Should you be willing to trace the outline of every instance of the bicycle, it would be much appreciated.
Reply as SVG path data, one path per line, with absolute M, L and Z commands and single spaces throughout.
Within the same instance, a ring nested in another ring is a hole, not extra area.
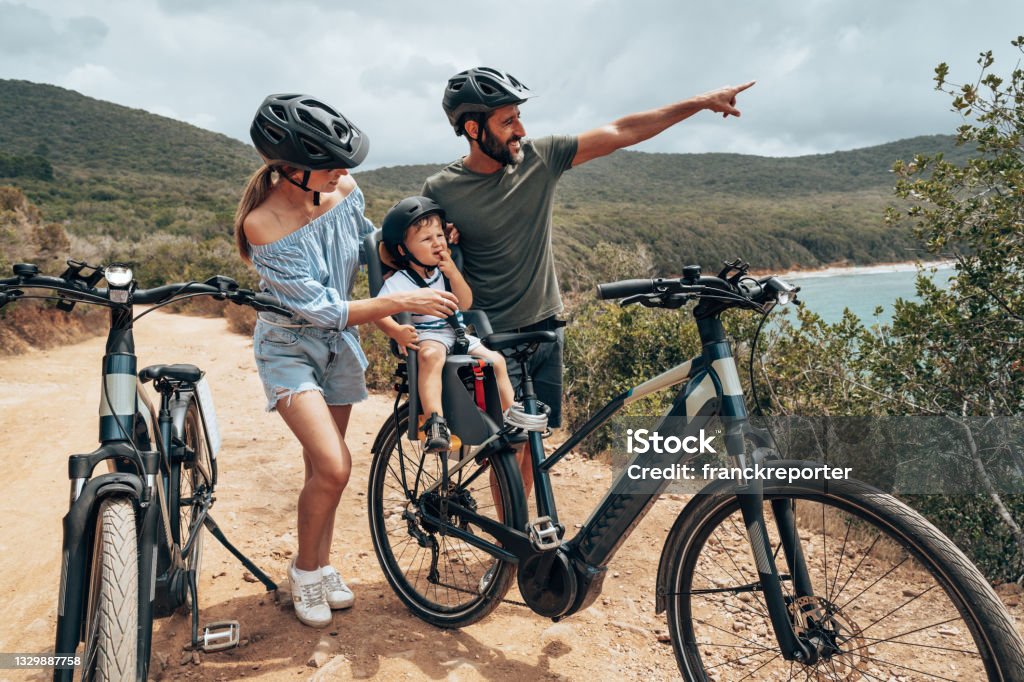
M 70 454 L 68 464 L 71 492 L 69 511 L 63 520 L 62 558 L 54 659 L 67 662 L 54 668 L 53 680 L 70 681 L 80 663 L 82 680 L 145 680 L 148 675 L 153 621 L 183 608 L 191 613 L 192 648 L 215 652 L 238 644 L 240 628 L 235 620 L 208 624 L 200 637 L 198 625 L 198 581 L 205 528 L 272 592 L 277 585 L 229 543 L 209 513 L 214 503 L 220 438 L 210 390 L 202 370 L 190 364 L 151 365 L 137 372 L 132 326 L 151 310 L 188 298 L 207 296 L 291 316 L 272 299 L 241 288 L 231 278 L 216 276 L 206 281 L 169 284 L 150 289 L 139 289 L 129 266 L 117 264 L 99 267 L 69 259 L 67 269 L 58 277 L 40 275 L 37 265 L 15 264 L 13 278 L 0 280 L 0 307 L 24 299 L 56 300 L 58 308 L 70 312 L 78 302 L 110 308 L 109 328 L 102 368 L 98 448 L 90 454 Z M 141 385 L 151 382 L 160 398 L 157 406 L 150 400 Z M 94 472 L 99 463 L 107 461 L 108 473 Z M 134 316 L 134 305 L 153 306 Z M 96 287 L 105 278 L 107 288 Z
M 624 406 L 660 390 L 677 387 L 671 407 L 655 429 L 684 422 L 677 436 L 693 437 L 719 423 L 729 458 L 740 471 L 755 465 L 774 477 L 714 481 L 691 498 L 667 535 L 657 573 L 656 612 L 665 613 L 678 670 L 686 680 L 798 679 L 877 680 L 899 675 L 912 679 L 1024 680 L 1024 644 L 990 585 L 956 546 L 916 512 L 894 498 L 858 480 L 799 479 L 821 468 L 817 463 L 780 459 L 768 434 L 749 424 L 741 382 L 720 315 L 730 308 L 747 309 L 766 315 L 775 307 L 795 301 L 798 289 L 777 276 L 751 278 L 746 264 L 736 260 L 715 276 L 702 276 L 698 266 L 685 267 L 682 278 L 619 281 L 598 286 L 598 297 L 673 311 L 690 302 L 702 345 L 701 354 L 615 397 L 551 454 L 546 456 L 541 436 L 546 426 L 527 372 L 521 381 L 526 415 L 531 421 L 527 433 L 537 515 L 530 519 L 512 441 L 523 437 L 481 410 L 469 427 L 487 427 L 483 435 L 471 433 L 457 452 L 425 454 L 415 433 L 415 381 L 411 367 L 400 367 L 394 411 L 374 442 L 368 500 L 371 532 L 379 563 L 396 595 L 418 618 L 444 628 L 464 627 L 488 615 L 502 602 L 514 579 L 526 607 L 557 622 L 589 606 L 599 596 L 609 561 L 670 482 L 631 481 L 627 464 L 573 538 L 565 538 L 548 477 L 553 465 Z M 524 362 L 540 343 L 551 342 L 552 332 L 487 335 L 485 344 Z M 697 455 L 649 451 L 633 455 L 628 464 L 648 469 L 683 465 Z M 465 394 L 458 356 L 449 358 L 451 395 Z M 783 470 L 796 470 L 797 481 L 784 483 Z M 451 431 L 462 435 L 456 416 Z

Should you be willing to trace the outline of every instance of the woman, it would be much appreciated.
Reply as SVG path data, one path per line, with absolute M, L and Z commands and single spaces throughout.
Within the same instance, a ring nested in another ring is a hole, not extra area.
M 402 311 L 446 317 L 458 308 L 454 295 L 427 288 L 381 298 L 349 301 L 362 250 L 362 237 L 375 228 L 364 215 L 364 196 L 347 171 L 362 162 L 368 150 L 368 139 L 356 126 L 326 103 L 306 95 L 271 95 L 261 104 L 249 132 L 265 164 L 249 181 L 235 217 L 236 240 L 242 257 L 253 264 L 261 278 L 261 286 L 295 314 L 290 318 L 264 313 L 258 318 L 254 336 L 256 363 L 268 400 L 268 411 L 277 410 L 302 445 L 306 479 L 298 500 L 298 552 L 288 569 L 296 615 L 302 623 L 318 628 L 331 624 L 331 608 L 351 607 L 354 597 L 330 562 L 335 512 L 350 475 L 351 457 L 344 440 L 352 404 L 367 397 L 364 374 L 367 363 L 355 327 Z

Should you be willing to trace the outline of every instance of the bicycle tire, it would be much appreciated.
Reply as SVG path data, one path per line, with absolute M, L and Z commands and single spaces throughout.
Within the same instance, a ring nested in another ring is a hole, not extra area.
M 132 500 L 125 498 L 107 498 L 101 502 L 97 513 L 90 580 L 89 602 L 87 612 L 85 650 L 83 658 L 83 678 L 99 682 L 135 679 L 137 671 L 138 639 L 138 562 L 135 511 Z
M 780 574 L 786 571 L 770 500 L 790 500 L 816 597 L 793 600 L 791 579 L 783 575 L 783 590 L 799 631 L 833 637 L 834 650 L 811 666 L 782 659 L 764 603 L 755 591 L 733 591 L 737 587 L 756 584 L 758 579 L 733 482 L 717 482 L 695 497 L 682 512 L 666 541 L 668 629 L 680 670 L 686 680 L 797 679 L 862 680 L 887 679 L 1024 680 L 1024 646 L 1003 606 L 981 573 L 947 537 L 907 505 L 862 482 L 847 480 L 765 483 L 765 518 Z M 807 467 L 808 463 L 784 461 L 770 466 Z
M 441 457 L 448 453 L 424 454 L 419 441 L 408 440 L 408 411 L 405 406 L 385 423 L 379 434 L 370 474 L 368 497 L 371 536 L 378 561 L 390 585 L 402 602 L 419 618 L 438 627 L 451 628 L 463 627 L 483 619 L 498 606 L 514 580 L 515 563 L 502 561 L 450 535 L 442 535 L 423 518 L 422 508 L 438 509 L 439 497 L 420 494 L 424 486 L 416 480 L 431 484 L 440 477 Z M 491 518 L 513 520 L 515 527 L 525 527 L 526 515 L 521 476 L 513 453 L 509 451 L 492 455 L 482 462 L 474 461 L 455 474 L 449 489 L 449 497 Z M 472 532 L 476 528 L 451 516 L 450 521 Z M 502 509 L 493 500 L 491 480 L 497 487 Z M 435 571 L 430 570 L 435 549 L 437 554 Z M 403 455 L 399 456 L 399 442 Z

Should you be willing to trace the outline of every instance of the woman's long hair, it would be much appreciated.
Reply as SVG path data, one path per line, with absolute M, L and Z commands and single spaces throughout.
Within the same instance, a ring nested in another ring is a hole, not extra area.
M 266 199 L 274 185 L 273 173 L 281 172 L 285 169 L 278 166 L 264 165 L 249 178 L 235 214 L 234 225 L 236 242 L 241 258 L 247 262 L 251 262 L 251 248 L 243 228 L 244 223 L 249 214 Z

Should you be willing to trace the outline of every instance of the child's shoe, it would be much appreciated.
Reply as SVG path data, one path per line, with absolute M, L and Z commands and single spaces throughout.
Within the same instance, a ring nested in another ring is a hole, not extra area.
M 422 428 L 426 436 L 424 447 L 426 453 L 433 453 L 451 450 L 451 438 L 446 419 L 435 412 L 426 420 Z

